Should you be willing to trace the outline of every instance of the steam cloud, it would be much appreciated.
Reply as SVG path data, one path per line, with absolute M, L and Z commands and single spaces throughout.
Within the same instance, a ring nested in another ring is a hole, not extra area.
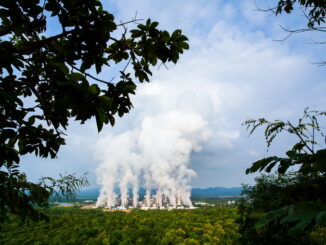
M 102 187 L 97 202 L 97 207 L 106 202 L 108 206 L 113 206 L 117 195 L 114 191 L 117 186 L 120 189 L 121 201 L 123 207 L 127 201 L 128 189 L 132 187 L 133 197 L 133 205 L 137 206 L 139 195 L 138 191 L 140 186 L 145 186 L 147 194 L 145 197 L 149 198 L 150 189 L 156 189 L 159 194 L 159 196 L 163 194 L 168 197 L 171 205 L 176 206 L 178 196 L 185 205 L 191 206 L 190 195 L 190 187 L 189 182 L 196 174 L 188 165 L 191 152 L 201 150 L 200 143 L 208 139 L 209 133 L 207 123 L 199 114 L 190 112 L 184 112 L 176 110 L 170 110 L 159 115 L 150 117 L 144 117 L 138 128 L 118 135 L 107 134 L 98 140 L 95 152 L 96 158 L 101 162 L 97 170 L 98 182 Z M 158 200 L 160 206 L 161 200 Z

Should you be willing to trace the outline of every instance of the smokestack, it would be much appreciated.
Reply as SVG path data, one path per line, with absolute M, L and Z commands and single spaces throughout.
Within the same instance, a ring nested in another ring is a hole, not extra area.
M 152 206 L 150 204 L 151 194 L 150 189 L 147 188 L 146 191 L 146 206 L 148 207 Z
M 138 193 L 138 188 L 139 190 L 138 184 L 135 184 L 133 187 L 133 207 L 136 208 L 137 208 L 138 204 L 138 198 L 139 200 Z

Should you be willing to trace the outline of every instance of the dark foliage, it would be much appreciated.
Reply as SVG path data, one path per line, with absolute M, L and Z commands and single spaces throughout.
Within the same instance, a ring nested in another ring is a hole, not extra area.
M 294 7 L 297 5 L 303 8 L 304 13 L 306 13 L 306 15 L 308 22 L 307 24 L 309 28 L 313 28 L 317 25 L 318 26 L 325 23 L 326 13 L 326 1 L 324 0 L 280 0 L 276 8 L 276 14 L 280 14 L 283 12 L 285 12 L 289 14 L 293 11 Z
M 116 24 L 113 15 L 103 9 L 100 0 L 0 0 L 0 16 L 1 20 L 0 33 L 0 154 L 0 189 L 5 190 L 0 197 L 0 210 L 2 215 L 8 212 L 33 216 L 35 212 L 31 206 L 35 204 L 44 206 L 50 193 L 44 186 L 29 182 L 18 170 L 21 155 L 33 153 L 37 156 L 55 158 L 60 147 L 65 143 L 63 135 L 71 119 L 83 123 L 92 118 L 96 119 L 99 132 L 105 123 L 114 126 L 116 114 L 121 117 L 131 109 L 130 95 L 135 93 L 136 85 L 134 80 L 147 81 L 152 74 L 150 68 L 158 63 L 176 62 L 185 49 L 189 48 L 186 37 L 178 29 L 172 33 L 157 29 L 159 23 L 148 20 L 128 32 L 127 23 Z M 90 74 L 89 70 L 94 69 L 98 75 L 105 67 L 113 66 L 120 63 L 124 67 L 120 73 L 120 79 L 107 81 Z M 48 26 L 54 23 L 58 26 L 58 33 L 48 36 Z M 126 72 L 128 64 L 133 69 L 133 74 Z
M 286 157 L 280 157 L 274 156 L 262 159 L 252 164 L 252 166 L 246 170 L 246 173 L 253 173 L 259 171 L 264 171 L 269 172 L 276 166 L 278 166 L 277 173 L 284 174 L 290 167 L 299 166 L 299 172 L 306 175 L 326 175 L 326 149 L 321 148 L 325 143 L 325 135 L 318 123 L 318 119 L 322 120 L 326 116 L 326 112 L 310 111 L 307 107 L 304 111 L 302 118 L 300 118 L 296 124 L 292 123 L 289 121 L 285 122 L 278 120 L 271 122 L 263 118 L 256 120 L 247 120 L 244 124 L 250 132 L 251 135 L 259 126 L 267 125 L 264 132 L 268 148 L 269 147 L 277 135 L 282 132 L 286 132 L 296 137 L 298 141 L 293 145 L 291 149 L 286 152 Z M 320 142 L 316 142 L 319 138 Z
M 316 218 L 316 215 L 326 206 L 321 204 L 326 202 L 325 196 L 319 196 L 326 187 L 325 182 L 322 178 L 318 177 L 313 179 L 303 175 L 294 172 L 284 175 L 262 175 L 256 178 L 256 182 L 255 186 L 243 185 L 243 198 L 239 201 L 238 205 L 240 217 L 238 221 L 243 244 L 294 244 L 314 244 L 309 236 L 314 224 L 312 217 Z M 301 226 L 293 224 L 300 224 L 302 222 Z

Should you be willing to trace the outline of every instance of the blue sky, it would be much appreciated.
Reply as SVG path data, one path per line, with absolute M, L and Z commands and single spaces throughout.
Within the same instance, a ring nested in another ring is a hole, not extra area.
M 263 117 L 271 119 L 294 120 L 299 117 L 306 106 L 312 106 L 317 109 L 324 109 L 326 104 L 324 93 L 326 86 L 324 80 L 326 68 L 311 64 L 324 59 L 321 45 L 312 45 L 312 41 L 323 41 L 320 33 L 311 33 L 297 34 L 282 42 L 274 41 L 285 37 L 287 34 L 279 25 L 295 29 L 305 27 L 305 22 L 299 11 L 296 15 L 275 17 L 271 14 L 257 11 L 253 0 L 234 1 L 183 0 L 175 1 L 126 0 L 106 1 L 102 0 L 103 4 L 107 10 L 113 12 L 117 21 L 127 21 L 133 18 L 136 12 L 138 17 L 145 19 L 150 18 L 160 23 L 160 27 L 168 30 L 181 29 L 190 39 L 190 50 L 183 55 L 176 66 L 169 64 L 167 70 L 163 68 L 153 70 L 154 74 L 149 84 L 143 84 L 138 87 L 136 96 L 133 98 L 134 108 L 130 114 L 118 120 L 113 128 L 108 126 L 98 135 L 95 121 L 90 121 L 82 126 L 72 121 L 67 131 L 67 145 L 62 147 L 57 159 L 39 159 L 32 156 L 25 156 L 22 161 L 22 168 L 33 181 L 42 176 L 56 176 L 60 173 L 75 173 L 80 174 L 87 172 L 92 188 L 98 185 L 96 172 L 102 160 L 97 157 L 98 152 L 109 152 L 113 147 L 124 148 L 114 143 L 119 135 L 140 130 L 146 118 L 159 119 L 173 111 L 198 115 L 206 123 L 204 129 L 210 132 L 207 138 L 198 140 L 199 148 L 191 153 L 187 167 L 194 170 L 198 175 L 189 182 L 194 187 L 224 186 L 229 187 L 253 182 L 254 175 L 245 175 L 245 170 L 254 161 L 273 154 L 282 155 L 291 145 L 293 138 L 285 136 L 279 138 L 267 153 L 262 131 L 248 138 L 248 134 L 241 124 L 245 119 Z M 100 76 L 110 81 L 113 72 L 107 68 Z M 262 8 L 275 1 L 255 1 Z M 190 127 L 192 122 L 184 123 L 184 128 Z M 54 32 L 57 27 L 53 25 L 49 33 Z

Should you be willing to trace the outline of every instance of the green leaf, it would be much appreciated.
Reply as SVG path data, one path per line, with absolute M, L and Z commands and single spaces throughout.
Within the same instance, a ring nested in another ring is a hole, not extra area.
M 167 42 L 170 38 L 170 34 L 166 31 L 162 31 L 164 32 L 161 32 L 161 39 L 163 42 Z
M 99 88 L 96 84 L 91 84 L 93 85 L 89 86 L 88 91 L 90 92 L 94 95 L 98 95 L 100 93 L 100 89 Z
M 297 237 L 299 233 L 303 232 L 303 230 L 312 222 L 309 220 L 305 220 L 303 221 L 298 223 L 294 226 L 289 229 L 288 232 L 289 236 L 291 236 L 293 238 Z
M 290 214 L 281 219 L 280 222 L 282 224 L 291 222 L 306 221 L 312 221 L 316 216 L 318 212 L 303 212 L 301 213 L 296 213 Z
M 102 129 L 103 125 L 106 121 L 107 116 L 103 107 L 98 107 L 96 110 L 97 114 L 96 112 L 96 119 L 98 130 L 99 133 Z
M 35 116 L 31 116 L 28 121 L 29 124 L 33 125 L 35 122 Z
M 303 143 L 300 142 L 296 144 L 292 147 L 293 152 L 294 151 L 301 151 L 303 149 L 305 145 Z
M 18 146 L 20 154 L 24 154 L 25 152 L 25 139 L 23 137 L 19 137 Z
M 113 99 L 107 96 L 99 96 L 98 99 L 108 107 L 110 107 L 112 104 Z
M 279 160 L 280 163 L 278 169 L 278 173 L 280 174 L 284 174 L 287 170 L 292 164 L 292 163 L 291 159 L 287 159 L 286 158 Z
M 257 221 L 255 224 L 255 228 L 258 229 L 259 229 L 265 226 L 269 223 L 273 221 L 287 213 L 289 206 L 287 206 L 282 208 L 274 210 L 270 212 L 265 216 Z
M 110 116 L 109 119 L 111 125 L 114 126 L 115 124 L 115 118 L 112 116 Z
M 140 23 L 137 27 L 142 30 L 147 30 L 147 27 L 145 25 L 141 24 Z
M 189 44 L 185 42 L 182 42 L 178 43 L 178 45 L 180 48 L 188 50 L 189 48 Z
M 321 213 L 320 211 L 316 218 L 316 224 L 319 225 L 326 226 L 326 211 L 322 211 Z
M 172 38 L 177 36 L 181 35 L 182 31 L 179 29 L 178 29 L 174 31 L 171 36 Z
M 157 58 L 153 58 L 152 62 L 151 63 L 154 67 L 157 63 Z
M 258 172 L 256 171 L 261 171 L 267 166 L 270 164 L 274 164 L 278 162 L 281 159 L 273 155 L 273 157 L 264 158 L 253 163 L 251 167 L 246 170 L 246 174 L 251 173 Z
M 143 32 L 139 30 L 135 29 L 136 30 L 131 30 L 132 36 L 131 34 L 132 38 L 136 38 L 139 37 L 143 35 Z
M 326 169 L 326 149 L 322 149 L 324 150 L 318 150 L 315 155 L 316 155 L 316 160 L 315 165 L 314 165 L 317 171 L 319 171 L 324 172 Z
M 84 79 L 85 77 L 83 74 L 79 73 L 73 73 L 69 74 L 70 79 L 72 79 L 74 81 L 79 81 Z
M 131 82 L 125 85 L 125 90 L 129 93 L 135 94 L 135 92 L 134 92 L 137 86 L 133 83 Z
M 65 64 L 64 62 L 56 62 L 52 61 L 51 64 L 52 64 L 57 67 L 57 68 L 65 74 L 68 74 L 69 73 L 69 69 L 68 68 Z
M 151 29 L 155 29 L 159 24 L 159 23 L 154 21 L 154 22 L 151 23 L 150 27 Z
M 176 39 L 177 42 L 187 41 L 189 39 L 187 37 L 183 35 L 179 35 Z

